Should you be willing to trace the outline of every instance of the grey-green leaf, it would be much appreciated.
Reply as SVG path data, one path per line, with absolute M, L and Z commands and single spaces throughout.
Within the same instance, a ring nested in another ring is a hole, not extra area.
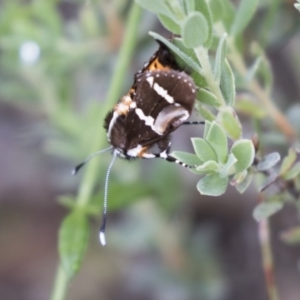
M 235 98 L 235 78 L 229 63 L 228 62 L 226 58 L 221 72 L 221 78 L 220 85 L 226 104 L 230 106 L 234 106 Z
M 197 103 L 196 106 L 196 108 L 201 115 L 206 121 L 210 121 L 211 122 L 215 120 L 215 117 L 209 109 L 199 103 Z
M 170 154 L 170 155 L 175 158 L 184 163 L 191 166 L 199 165 L 203 162 L 201 160 L 197 155 L 189 153 L 179 151 L 175 151 Z
M 181 35 L 181 29 L 180 27 L 174 20 L 167 16 L 162 14 L 158 14 L 158 17 L 163 26 L 171 32 L 175 34 Z
M 216 161 L 217 159 L 216 155 L 214 151 L 210 145 L 204 139 L 200 138 L 192 138 L 192 143 L 196 154 L 202 162 L 210 161 L 211 160 Z
M 265 155 L 262 160 L 260 160 L 256 167 L 258 171 L 264 171 L 268 170 L 276 165 L 280 160 L 280 155 L 278 152 L 275 152 Z
M 225 193 L 228 183 L 228 177 L 222 177 L 217 173 L 212 173 L 214 174 L 209 174 L 207 175 L 198 182 L 197 187 L 198 191 L 203 195 L 215 196 L 219 196 Z
M 236 141 L 233 145 L 231 149 L 231 151 L 237 159 L 238 160 L 235 165 L 236 172 L 241 172 L 245 170 L 251 166 L 253 162 L 255 154 L 255 151 L 254 146 L 251 140 L 243 139 Z
M 283 203 L 278 201 L 274 202 L 273 201 L 271 202 L 263 202 L 256 206 L 253 212 L 253 217 L 257 220 L 255 221 L 260 221 L 266 219 L 271 216 L 283 208 Z
M 206 0 L 195 0 L 195 11 L 197 11 L 204 15 L 205 18 L 207 22 L 208 28 L 208 36 L 206 41 L 204 45 L 207 49 L 208 48 L 211 46 L 213 34 L 213 19 L 211 11 L 209 6 Z
M 241 1 L 234 19 L 231 29 L 231 35 L 234 36 L 242 32 L 249 23 L 253 16 L 256 10 L 258 4 L 258 0 L 250 0 L 252 1 L 246 0 L 241 0 Z
M 223 68 L 227 50 L 227 43 L 226 39 L 227 35 L 228 34 L 224 33 L 221 38 L 219 42 L 218 47 L 216 53 L 214 69 L 214 76 L 217 83 L 220 84 L 221 77 L 221 73 Z
M 220 104 L 216 96 L 207 90 L 202 88 L 201 87 L 197 93 L 196 98 L 196 99 L 202 103 L 215 107 L 219 107 L 220 105 Z
M 223 163 L 226 161 L 228 153 L 228 144 L 227 137 L 224 131 L 221 126 L 214 121 L 215 122 L 212 122 L 209 130 L 206 137 L 206 140 L 212 148 L 216 154 L 218 162 Z
M 168 16 L 170 18 L 174 18 L 174 16 L 172 12 L 166 4 L 165 1 L 159 0 L 150 0 L 152 1 L 146 0 L 136 0 L 134 1 L 145 9 L 149 11 L 158 15 L 161 14 Z
M 201 74 L 202 74 L 202 70 L 200 66 L 190 57 L 169 41 L 169 40 L 154 32 L 149 32 L 149 36 L 150 35 L 155 39 L 160 41 L 166 45 L 169 49 L 177 55 L 189 66 L 197 72 Z
M 242 135 L 242 127 L 237 115 L 236 114 L 234 110 L 230 107 L 226 107 L 221 109 L 219 113 L 217 118 L 220 123 L 225 130 L 227 134 L 231 139 L 236 140 L 240 139 Z
M 186 47 L 191 48 L 195 48 L 200 46 L 204 44 L 208 37 L 208 25 L 207 21 L 202 13 L 198 12 L 194 12 L 187 15 L 182 24 L 181 29 L 183 41 Z
M 59 233 L 59 252 L 62 265 L 65 271 L 69 278 L 71 278 L 77 273 L 81 266 L 82 260 L 87 246 L 89 235 L 89 227 L 87 217 L 83 211 L 78 211 L 74 210 L 65 218 L 61 226 Z

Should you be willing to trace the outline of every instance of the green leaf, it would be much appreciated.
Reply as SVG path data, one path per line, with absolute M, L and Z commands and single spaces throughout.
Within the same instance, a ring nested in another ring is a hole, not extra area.
M 200 70 L 201 68 L 201 67 L 193 49 L 185 47 L 183 43 L 183 42 L 182 38 L 175 37 L 173 40 L 173 44 L 189 57 L 198 67 Z M 190 75 L 193 79 L 197 87 L 206 87 L 207 85 L 206 80 L 203 75 L 193 69 Z M 180 66 L 185 70 L 188 64 L 184 61 L 178 56 L 177 62 L 178 62 Z
M 290 228 L 284 231 L 284 232 L 280 234 L 280 239 L 286 243 L 287 244 L 291 245 L 295 245 L 300 243 L 300 226 L 295 227 L 291 228 Z
M 226 58 L 225 60 L 221 75 L 221 80 L 220 85 L 226 104 L 230 106 L 234 106 L 235 98 L 235 80 L 234 75 L 230 66 Z
M 285 174 L 293 165 L 295 162 L 297 158 L 297 154 L 296 149 L 290 147 L 288 155 L 285 157 L 282 163 L 279 174 L 281 176 Z
M 224 9 L 222 4 L 222 0 L 210 0 L 209 3 L 210 10 L 212 14 L 213 19 L 213 23 L 217 23 L 218 21 L 222 20 L 222 17 L 224 13 Z
M 262 61 L 262 57 L 260 56 L 256 58 L 256 59 L 250 68 L 249 68 L 245 79 L 248 84 L 253 80 L 260 66 Z
M 226 39 L 227 35 L 228 34 L 224 33 L 221 38 L 219 42 L 216 54 L 214 69 L 214 76 L 217 83 L 220 84 L 221 76 L 221 72 L 222 72 L 226 56 L 227 50 L 227 43 Z
M 212 122 L 209 130 L 206 137 L 206 140 L 212 148 L 216 154 L 218 162 L 223 163 L 226 161 L 228 153 L 228 144 L 227 137 L 224 131 L 221 126 L 214 121 L 215 122 Z
M 248 171 L 246 170 L 241 171 L 243 172 L 236 173 L 230 182 L 230 183 L 232 186 L 236 186 L 242 182 L 243 182 L 247 175 L 248 175 Z
M 190 57 L 173 44 L 170 41 L 158 34 L 153 32 L 149 32 L 149 36 L 150 35 L 155 39 L 160 41 L 163 43 L 173 52 L 189 66 L 197 72 L 201 74 L 202 74 L 202 70 L 200 66 Z
M 231 139 L 236 140 L 240 139 L 242 135 L 242 127 L 238 118 L 234 110 L 230 107 L 225 107 L 220 110 L 217 118 L 219 122 L 222 126 L 223 128 Z
M 206 120 L 203 134 L 203 138 L 206 140 L 207 139 L 207 135 L 210 129 L 212 122 L 208 121 L 207 122 Z
M 266 219 L 271 216 L 283 208 L 283 203 L 279 201 L 273 201 L 271 202 L 263 202 L 256 206 L 253 212 L 253 217 L 254 217 L 256 221 L 260 221 Z
M 247 188 L 248 188 L 251 183 L 253 179 L 253 174 L 248 174 L 243 181 L 239 183 L 235 186 L 238 192 L 242 194 L 243 193 L 244 193 Z
M 241 1 L 234 19 L 230 32 L 232 36 L 235 36 L 243 31 L 249 23 L 253 16 L 256 10 L 258 4 L 258 0 L 251 0 L 253 1 L 245 0 L 241 0 Z
M 179 25 L 173 20 L 167 16 L 162 14 L 159 14 L 157 15 L 159 19 L 163 26 L 171 32 L 175 34 L 181 35 L 181 29 Z
M 201 88 L 200 88 L 198 92 L 197 91 L 196 99 L 202 103 L 215 107 L 219 107 L 220 105 L 218 100 L 215 95 L 205 89 Z
M 230 0 L 221 0 L 222 10 L 223 10 L 222 21 L 225 27 L 227 33 L 228 32 L 229 32 L 236 14 L 236 12 L 235 8 L 233 4 Z
M 244 114 L 252 116 L 252 117 L 260 119 L 265 117 L 267 114 L 267 112 L 260 106 L 250 100 L 246 99 L 240 99 L 236 102 L 235 107 L 235 109 L 240 112 Z
M 196 106 L 196 108 L 203 118 L 208 121 L 212 121 L 211 122 L 215 120 L 215 116 L 210 112 L 211 111 L 199 103 L 197 103 Z
M 170 18 L 174 18 L 174 16 L 172 12 L 169 8 L 164 1 L 160 0 L 150 0 L 152 1 L 146 0 L 136 0 L 134 1 L 145 9 L 157 15 L 161 15 L 162 14 L 167 16 Z
M 186 13 L 189 14 L 189 13 L 194 11 L 195 9 L 195 1 L 193 0 L 185 0 L 183 3 L 183 4 L 185 8 Z
M 61 226 L 59 233 L 59 252 L 62 265 L 65 271 L 69 278 L 72 278 L 78 271 L 80 269 L 83 257 L 86 250 L 89 236 L 89 227 L 85 212 L 73 210 L 64 220 Z
M 223 177 L 230 175 L 233 173 L 234 173 L 233 167 L 234 165 L 237 161 L 237 160 L 233 154 L 231 152 L 230 154 L 226 163 L 226 164 L 223 165 L 221 170 L 220 175 Z
M 283 177 L 285 180 L 289 180 L 293 179 L 299 175 L 300 171 L 300 162 L 299 162 L 293 166 L 290 170 L 285 173 Z
M 204 45 L 208 50 L 210 46 L 211 46 L 213 33 L 213 19 L 211 11 L 209 5 L 208 5 L 206 0 L 195 0 L 195 11 L 197 11 L 204 15 L 205 18 L 207 22 L 208 30 L 208 36 L 206 41 Z
M 262 157 L 264 158 L 260 160 L 256 167 L 258 171 L 265 171 L 270 169 L 276 165 L 280 160 L 280 155 L 278 152 L 274 152 Z
M 255 154 L 255 150 L 253 144 L 251 140 L 243 139 L 236 141 L 233 145 L 231 149 L 231 153 L 233 153 L 237 159 L 238 160 L 234 167 L 235 167 L 236 172 L 241 172 L 245 170 L 251 166 L 253 162 Z
M 184 20 L 181 28 L 183 41 L 186 47 L 191 48 L 195 48 L 200 46 L 204 44 L 208 37 L 208 25 L 207 21 L 202 13 L 198 12 L 193 12 L 188 15 Z
M 217 159 L 216 155 L 214 151 L 210 145 L 204 139 L 200 138 L 194 138 L 190 139 L 192 140 L 193 147 L 196 154 L 202 162 L 210 161 L 211 160 L 216 161 Z
M 215 174 L 209 174 L 207 175 L 198 182 L 197 187 L 198 191 L 203 195 L 215 196 L 219 196 L 223 194 L 226 190 L 228 183 L 228 178 L 226 177 L 222 177 L 217 173 L 213 173 Z
M 170 155 L 175 158 L 184 163 L 191 166 L 200 165 L 202 162 L 197 155 L 189 153 L 179 151 L 175 151 L 170 154 Z
M 210 160 L 208 161 L 207 161 L 201 165 L 199 165 L 196 169 L 196 173 L 200 174 L 211 173 L 209 172 L 219 173 L 220 169 L 220 168 L 219 164 L 216 161 Z

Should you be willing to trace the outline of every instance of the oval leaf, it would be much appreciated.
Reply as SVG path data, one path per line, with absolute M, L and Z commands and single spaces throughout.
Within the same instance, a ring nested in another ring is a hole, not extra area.
M 89 235 L 89 227 L 88 222 L 86 216 L 83 212 L 79 211 L 73 211 L 65 218 L 61 226 L 59 233 L 59 252 L 62 265 L 65 271 L 69 278 L 73 277 L 77 273 L 80 268 L 82 261 L 83 256 L 85 252 L 87 246 Z
M 208 25 L 207 21 L 202 13 L 198 12 L 193 12 L 188 15 L 183 22 L 181 28 L 183 41 L 186 47 L 191 48 L 195 48 L 200 46 L 204 44 L 208 37 Z
M 191 166 L 197 166 L 201 164 L 202 164 L 202 162 L 200 158 L 197 155 L 189 153 L 179 151 L 175 151 L 170 154 L 170 155 L 175 158 L 184 163 Z
M 211 161 L 206 161 L 205 163 L 201 165 L 196 168 L 196 173 L 201 174 L 208 173 L 210 172 L 219 173 L 220 169 L 220 167 L 217 162 L 210 160 Z
M 219 42 L 216 54 L 214 69 L 214 76 L 217 83 L 220 84 L 221 75 L 221 71 L 222 71 L 226 55 L 227 49 L 227 44 L 226 39 L 227 35 L 228 34 L 224 33 L 221 38 Z
M 158 17 L 163 26 L 171 32 L 175 34 L 181 35 L 181 29 L 179 25 L 177 23 L 167 16 L 162 14 L 158 14 Z
M 234 166 L 236 171 L 237 172 L 241 172 L 245 170 L 251 166 L 253 162 L 255 154 L 255 150 L 253 144 L 251 140 L 243 139 L 242 140 L 236 141 L 233 145 L 231 149 L 231 151 L 237 159 L 238 160 Z
M 260 221 L 266 219 L 271 216 L 283 208 L 283 203 L 277 201 L 275 202 L 263 202 L 256 206 L 253 212 L 253 217 L 257 220 L 255 221 Z
M 169 17 L 170 18 L 174 17 L 173 14 L 166 4 L 165 5 L 164 1 L 158 0 L 150 0 L 152 1 L 146 0 L 136 0 L 134 1 L 145 9 L 149 11 L 158 15 L 159 14 L 163 14 Z
M 208 28 L 208 36 L 206 41 L 204 45 L 208 50 L 210 46 L 211 46 L 213 34 L 213 19 L 211 11 L 209 6 L 206 0 L 195 0 L 195 11 L 197 11 L 204 15 L 205 18 L 207 22 Z
M 197 91 L 196 99 L 202 103 L 215 107 L 219 107 L 220 105 L 220 104 L 216 96 L 210 92 L 205 89 L 201 88 L 200 88 L 198 92 Z
M 234 110 L 230 107 L 226 107 L 220 111 L 217 118 L 219 122 L 225 130 L 227 134 L 231 139 L 236 140 L 240 139 L 242 135 L 242 127 L 240 122 Z
M 197 187 L 198 191 L 203 195 L 215 196 L 219 196 L 223 194 L 226 190 L 228 183 L 228 178 L 226 177 L 222 177 L 217 173 L 213 173 L 215 174 L 209 174 L 207 175 L 198 182 Z
M 280 155 L 278 152 L 274 152 L 269 154 L 265 156 L 264 156 L 262 160 L 260 160 L 256 167 L 258 171 L 264 171 L 268 170 L 276 165 L 280 160 Z
M 296 149 L 290 147 L 288 155 L 285 157 L 282 163 L 280 170 L 279 175 L 284 175 L 292 166 L 296 160 L 297 158 L 297 154 Z
M 216 155 L 213 149 L 212 148 L 204 139 L 200 138 L 192 138 L 192 143 L 196 154 L 202 162 L 206 162 L 211 160 L 216 161 L 217 159 Z
M 235 101 L 235 80 L 234 75 L 230 66 L 226 58 L 222 69 L 220 87 L 224 97 L 226 104 L 230 106 L 233 106 Z
M 209 109 L 198 103 L 196 103 L 196 108 L 201 115 L 206 121 L 210 121 L 211 122 L 215 120 L 215 117 Z
M 206 137 L 206 140 L 212 148 L 216 154 L 217 158 L 217 161 L 221 163 L 225 163 L 228 153 L 228 144 L 227 137 L 224 131 L 221 127 L 220 125 L 215 122 L 212 122 L 209 130 Z

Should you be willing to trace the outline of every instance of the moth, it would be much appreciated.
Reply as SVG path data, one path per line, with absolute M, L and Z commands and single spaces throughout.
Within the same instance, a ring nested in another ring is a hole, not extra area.
M 205 122 L 187 122 L 192 112 L 196 97 L 197 88 L 193 80 L 177 63 L 174 56 L 168 48 L 163 44 L 159 42 L 159 48 L 141 70 L 134 75 L 134 82 L 128 93 L 121 98 L 120 100 L 106 116 L 104 122 L 104 126 L 110 147 L 95 153 L 89 157 L 82 163 L 75 167 L 74 172 L 76 174 L 80 168 L 94 156 L 108 150 L 112 150 L 113 158 L 108 168 L 106 175 L 104 194 L 104 204 L 102 224 L 100 228 L 99 238 L 102 245 L 106 245 L 105 236 L 105 230 L 107 210 L 107 195 L 109 174 L 116 157 L 127 159 L 141 158 L 146 159 L 161 158 L 188 168 L 193 166 L 187 165 L 168 154 L 171 146 L 170 134 L 184 124 L 202 124 Z

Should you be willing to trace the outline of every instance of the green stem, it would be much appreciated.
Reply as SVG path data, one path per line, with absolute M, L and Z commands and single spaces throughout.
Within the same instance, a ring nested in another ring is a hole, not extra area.
M 140 7 L 133 3 L 128 18 L 122 46 L 116 64 L 105 104 L 99 109 L 99 115 L 94 127 L 95 128 L 94 137 L 89 149 L 93 152 L 103 147 L 106 141 L 106 135 L 104 130 L 98 130 L 103 127 L 103 120 L 105 115 L 113 106 L 117 102 L 128 68 L 136 43 L 136 41 L 141 13 Z M 97 170 L 100 168 L 96 161 L 87 165 L 79 190 L 77 200 L 77 206 L 85 206 L 88 202 L 93 191 L 97 177 Z M 63 270 L 62 266 L 59 266 L 57 272 L 55 281 L 51 300 L 63 300 L 67 289 L 69 280 Z
M 275 280 L 274 267 L 270 237 L 269 220 L 267 219 L 259 222 L 259 233 L 260 243 L 262 255 L 263 267 L 265 278 L 267 290 L 268 298 L 270 300 L 279 300 L 279 297 Z
M 140 7 L 133 3 L 129 16 L 124 37 L 124 41 L 117 60 L 113 78 L 112 78 L 106 101 L 99 111 L 99 115 L 98 122 L 95 126 L 96 131 L 95 131 L 93 143 L 91 147 L 91 153 L 103 148 L 106 141 L 106 135 L 103 129 L 99 133 L 99 128 L 103 128 L 103 120 L 106 113 L 110 110 L 117 101 L 120 95 L 120 91 L 126 75 L 131 57 L 135 47 L 139 21 L 140 19 L 141 11 Z M 96 162 L 91 164 L 87 165 L 85 175 L 83 178 L 79 191 L 77 200 L 78 206 L 84 206 L 88 201 L 92 193 L 97 177 L 97 171 L 100 167 Z
M 68 282 L 69 281 L 66 274 L 61 266 L 58 267 L 60 268 L 58 268 L 55 280 L 55 285 L 54 283 L 55 289 L 54 288 L 53 291 L 51 298 L 51 300 L 63 300 L 65 297 L 66 292 L 67 288 Z
M 220 89 L 220 85 L 216 82 L 212 68 L 209 60 L 208 51 L 205 47 L 199 47 L 195 49 L 195 53 L 202 68 L 202 74 L 205 78 L 210 90 L 217 98 L 221 106 L 226 106 L 226 102 L 225 101 L 222 93 Z

